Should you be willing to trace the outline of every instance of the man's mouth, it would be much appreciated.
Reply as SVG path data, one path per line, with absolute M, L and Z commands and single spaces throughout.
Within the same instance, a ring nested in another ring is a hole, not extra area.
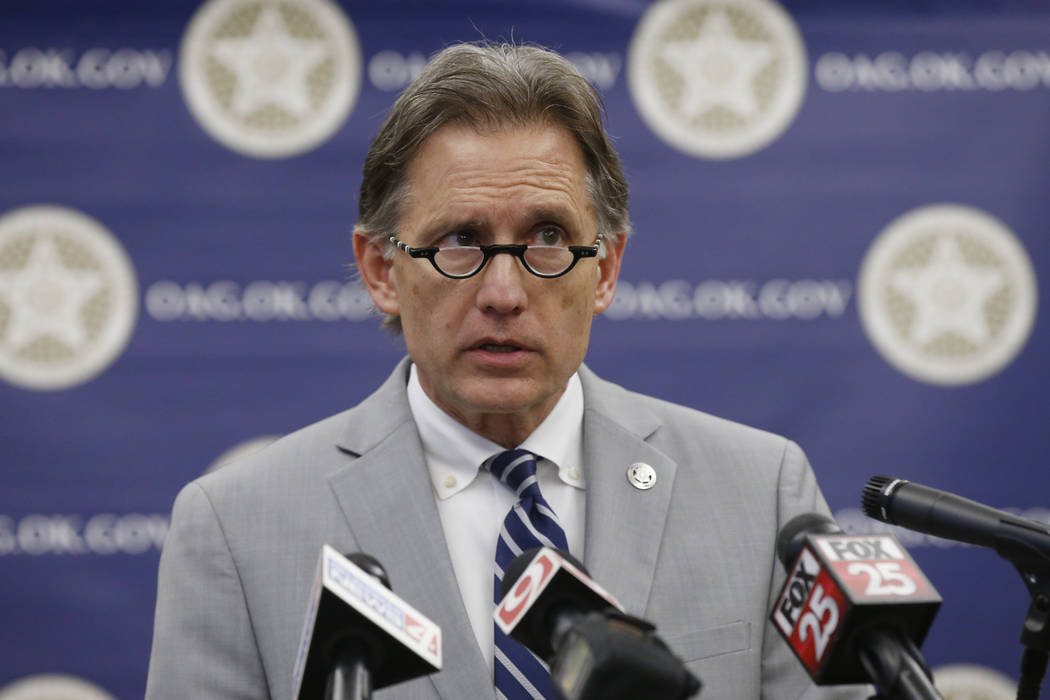
M 484 352 L 497 353 L 512 353 L 523 349 L 519 346 L 506 344 L 484 343 L 480 345 L 476 348 Z

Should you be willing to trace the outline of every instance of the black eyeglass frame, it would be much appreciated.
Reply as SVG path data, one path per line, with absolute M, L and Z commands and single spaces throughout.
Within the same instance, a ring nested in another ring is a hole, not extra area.
M 443 249 L 439 247 L 425 247 L 417 248 L 411 247 L 392 236 L 388 237 L 390 242 L 413 258 L 426 258 L 442 276 L 454 279 L 465 279 L 474 276 L 483 270 L 491 258 L 499 254 L 509 254 L 518 259 L 526 270 L 535 276 L 547 279 L 559 278 L 571 271 L 582 258 L 596 258 L 604 235 L 599 233 L 594 244 L 589 246 L 568 246 L 564 248 L 573 254 L 573 261 L 562 271 L 555 274 L 541 273 L 530 266 L 523 255 L 531 247 L 542 247 L 517 244 L 474 246 L 463 246 L 467 248 L 474 248 L 482 252 L 483 258 L 478 267 L 469 273 L 458 275 L 449 273 L 441 269 L 435 260 L 435 255 Z

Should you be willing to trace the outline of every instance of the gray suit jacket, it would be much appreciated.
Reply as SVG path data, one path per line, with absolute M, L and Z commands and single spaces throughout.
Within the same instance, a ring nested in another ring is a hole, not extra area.
M 327 542 L 341 552 L 365 551 L 384 563 L 395 592 L 441 626 L 444 640 L 444 671 L 376 692 L 377 699 L 462 700 L 494 697 L 490 675 L 473 634 L 452 567 L 406 391 L 407 359 L 374 394 L 356 407 L 290 435 L 266 449 L 190 483 L 178 494 L 161 560 L 154 635 L 147 691 L 148 699 L 290 698 L 295 655 L 321 545 Z M 586 564 L 593 576 L 631 612 L 655 622 L 662 637 L 704 683 L 701 698 L 799 698 L 811 685 L 787 646 L 767 623 L 768 612 L 785 576 L 775 554 L 775 538 L 781 526 L 797 513 L 828 510 L 804 455 L 792 441 L 625 390 L 580 367 L 585 402 L 584 437 L 586 479 Z M 626 469 L 636 461 L 653 466 L 658 480 L 650 490 L 637 490 L 626 479 Z

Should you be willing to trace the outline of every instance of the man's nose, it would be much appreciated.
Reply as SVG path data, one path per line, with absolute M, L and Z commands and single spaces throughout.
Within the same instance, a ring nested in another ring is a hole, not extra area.
M 527 294 L 525 288 L 525 278 L 530 274 L 513 255 L 499 254 L 492 257 L 486 266 L 479 274 L 480 286 L 477 292 L 477 304 L 480 309 L 500 313 L 516 313 L 525 309 L 527 301 Z

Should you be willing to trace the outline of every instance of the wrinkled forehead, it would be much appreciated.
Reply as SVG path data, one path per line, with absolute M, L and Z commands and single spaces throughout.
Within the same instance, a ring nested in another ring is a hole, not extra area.
M 452 123 L 441 127 L 428 138 L 409 163 L 406 174 L 406 200 L 413 204 L 436 207 L 449 198 L 469 200 L 474 196 L 511 196 L 517 194 L 533 195 L 542 199 L 544 194 L 567 201 L 582 209 L 590 209 L 586 165 L 582 150 L 571 132 L 563 126 L 547 123 L 524 126 L 505 124 L 497 128 L 476 129 L 470 124 Z

